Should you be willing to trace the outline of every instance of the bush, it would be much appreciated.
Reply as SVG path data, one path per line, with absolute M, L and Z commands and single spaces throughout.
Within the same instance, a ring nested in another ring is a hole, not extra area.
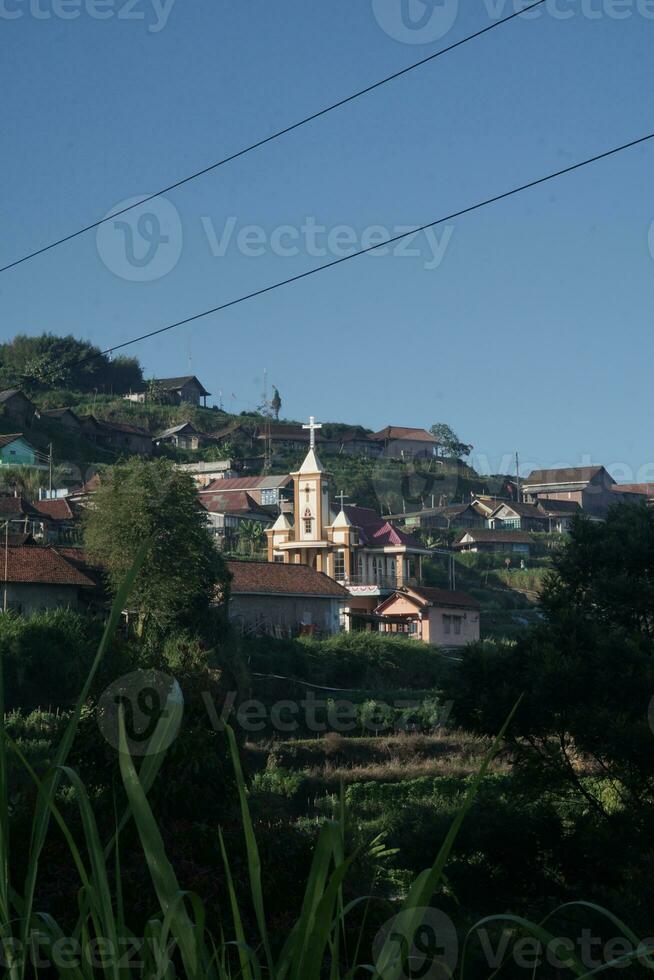
M 7 708 L 64 707 L 74 701 L 90 669 L 99 633 L 97 625 L 73 611 L 63 609 L 41 613 L 25 619 L 12 613 L 0 613 L 0 653 L 5 673 L 5 698 Z
M 338 635 L 325 640 L 301 639 L 293 640 L 277 640 L 270 638 L 256 638 L 243 640 L 243 652 L 254 672 L 280 674 L 337 691 L 349 688 L 369 692 L 384 690 L 406 691 L 429 690 L 437 686 L 447 664 L 438 651 L 408 638 L 387 637 L 377 633 L 351 632 Z

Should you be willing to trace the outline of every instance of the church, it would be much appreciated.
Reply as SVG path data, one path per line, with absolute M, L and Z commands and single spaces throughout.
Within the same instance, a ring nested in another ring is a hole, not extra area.
M 298 471 L 291 474 L 293 482 L 293 516 L 282 513 L 267 534 L 268 542 L 268 561 L 307 565 L 342 584 L 350 594 L 351 600 L 346 612 L 349 621 L 345 626 L 361 628 L 377 620 L 373 613 L 381 601 L 399 589 L 420 584 L 422 576 L 422 559 L 430 553 L 416 538 L 396 527 L 371 509 L 344 504 L 344 494 L 338 494 L 339 502 L 333 507 L 329 479 L 316 453 L 315 434 L 321 427 L 312 416 L 306 428 L 310 433 L 309 451 Z

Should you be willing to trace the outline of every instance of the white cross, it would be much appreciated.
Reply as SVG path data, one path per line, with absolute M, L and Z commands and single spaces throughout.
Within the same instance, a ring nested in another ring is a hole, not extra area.
M 340 493 L 336 495 L 336 499 L 341 501 L 340 502 L 341 510 L 343 510 L 344 506 L 344 499 L 348 497 L 350 495 L 345 494 L 343 490 Z
M 303 424 L 303 429 L 307 429 L 310 430 L 310 449 L 315 449 L 315 434 L 316 430 L 321 429 L 322 425 L 315 422 L 315 417 L 311 416 L 310 415 L 309 424 Z

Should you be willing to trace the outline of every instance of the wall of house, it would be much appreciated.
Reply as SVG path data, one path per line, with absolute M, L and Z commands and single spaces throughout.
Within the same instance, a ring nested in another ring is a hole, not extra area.
M 200 393 L 195 384 L 196 383 L 189 382 L 184 385 L 180 391 L 181 401 L 190 404 L 197 406 L 200 404 Z
M 478 611 L 460 609 L 456 607 L 450 608 L 430 607 L 428 616 L 423 618 L 423 637 L 424 641 L 436 646 L 451 647 L 460 647 L 480 639 L 480 615 Z M 458 620 L 460 632 L 456 633 L 454 620 Z M 449 632 L 445 619 L 450 616 Z
M 11 465 L 29 465 L 34 466 L 36 463 L 36 458 L 33 451 L 24 440 L 19 439 L 14 442 L 4 447 L 0 451 L 0 459 L 2 464 Z
M 396 439 L 388 442 L 383 452 L 384 456 L 390 458 L 424 458 L 433 456 L 436 445 L 425 441 L 408 439 Z
M 21 428 L 30 426 L 33 419 L 35 410 L 33 404 L 26 398 L 19 396 L 15 396 L 3 404 L 1 412 L 4 418 L 18 424 Z
M 251 627 L 262 627 L 277 626 L 296 632 L 301 624 L 314 625 L 318 631 L 334 634 L 340 631 L 340 610 L 344 602 L 336 598 L 326 598 L 278 595 L 257 595 L 237 594 L 231 596 L 229 604 L 229 618 L 238 625 L 244 624 Z
M 25 616 L 29 616 L 42 611 L 68 607 L 74 609 L 80 609 L 79 592 L 78 586 L 9 583 L 7 587 L 7 594 L 8 606 Z M 4 603 L 4 583 L 0 583 L 0 600 Z

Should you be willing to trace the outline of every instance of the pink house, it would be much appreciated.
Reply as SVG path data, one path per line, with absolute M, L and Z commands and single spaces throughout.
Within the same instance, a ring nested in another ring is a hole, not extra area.
M 405 634 L 432 645 L 442 647 L 460 647 L 480 639 L 480 604 L 465 592 L 415 586 L 409 586 L 396 591 L 376 607 L 374 614 L 378 619 L 380 633 Z

